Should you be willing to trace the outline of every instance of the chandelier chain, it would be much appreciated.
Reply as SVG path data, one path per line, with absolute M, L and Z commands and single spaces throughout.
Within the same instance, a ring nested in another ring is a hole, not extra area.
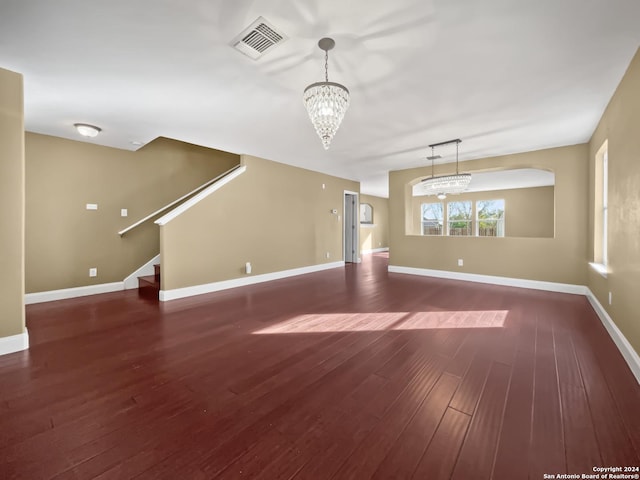
M 328 51 L 329 50 L 325 51 L 325 81 L 328 82 Z

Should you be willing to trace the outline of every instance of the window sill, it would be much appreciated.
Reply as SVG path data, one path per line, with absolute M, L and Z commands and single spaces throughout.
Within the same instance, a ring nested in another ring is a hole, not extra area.
M 607 279 L 608 270 L 606 265 L 598 263 L 590 262 L 589 264 L 591 268 L 597 272 L 602 276 Z
M 375 224 L 373 223 L 360 223 L 361 227 L 375 227 Z

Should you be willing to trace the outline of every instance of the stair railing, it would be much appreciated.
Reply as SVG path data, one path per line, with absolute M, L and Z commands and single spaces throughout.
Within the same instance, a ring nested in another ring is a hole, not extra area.
M 219 175 L 213 179 L 206 182 L 195 189 L 175 200 L 141 219 L 124 229 L 117 233 L 121 236 L 149 220 L 155 217 L 166 210 L 167 210 L 184 200 L 196 194 L 224 177 L 241 168 L 241 165 L 237 165 L 232 168 Z

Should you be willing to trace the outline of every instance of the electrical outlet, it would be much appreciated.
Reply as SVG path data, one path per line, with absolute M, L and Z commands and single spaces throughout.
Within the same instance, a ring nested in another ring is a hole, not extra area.
M 90 203 L 86 204 L 86 209 L 89 210 L 96 210 L 98 209 L 98 205 L 96 204 L 88 204 Z
M 89 269 L 89 276 L 92 277 L 97 277 L 97 268 L 94 267 Z
M 611 305 L 612 305 L 612 293 L 613 292 L 609 291 L 608 296 L 608 304 Z
M 326 258 L 329 259 L 330 257 L 330 252 L 327 251 L 326 254 Z
M 458 266 L 461 267 L 463 266 L 463 259 L 458 259 Z
M 126 209 L 121 209 L 121 217 L 127 217 L 128 215 L 128 210 Z

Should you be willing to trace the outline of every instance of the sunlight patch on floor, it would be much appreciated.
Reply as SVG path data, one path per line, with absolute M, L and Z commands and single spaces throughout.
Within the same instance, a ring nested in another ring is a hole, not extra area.
M 477 311 L 453 311 L 353 313 L 309 314 L 297 316 L 293 318 L 253 332 L 255 334 L 312 333 L 366 331 L 439 329 L 450 328 L 499 328 L 504 326 L 504 322 L 508 314 L 508 310 L 479 310 Z

